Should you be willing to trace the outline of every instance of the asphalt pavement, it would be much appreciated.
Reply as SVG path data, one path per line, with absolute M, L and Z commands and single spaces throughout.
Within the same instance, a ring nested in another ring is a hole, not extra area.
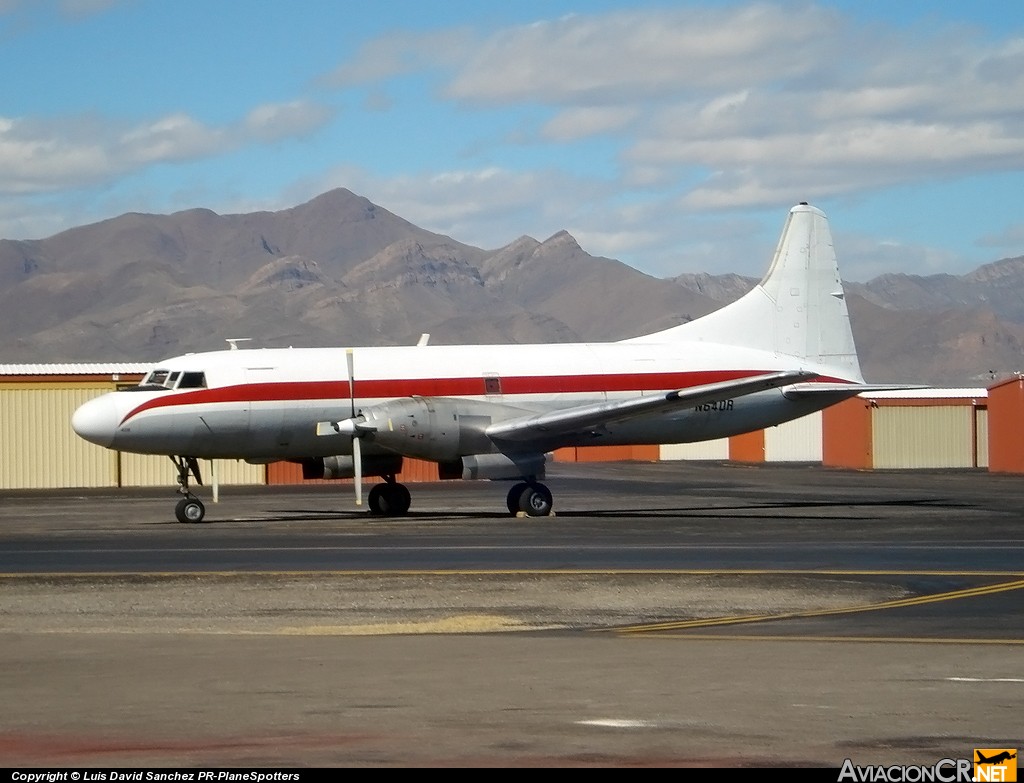
M 203 526 L 172 523 L 173 491 L 10 492 L 0 496 L 0 687 L 6 708 L 0 721 L 0 765 L 67 768 L 184 767 L 814 767 L 831 780 L 842 763 L 934 765 L 944 758 L 970 758 L 976 748 L 1015 748 L 1023 744 L 1019 716 L 1024 703 L 1021 504 L 1024 481 L 977 471 L 856 472 L 796 466 L 622 464 L 564 467 L 548 481 L 556 495 L 556 517 L 528 521 L 501 514 L 503 488 L 486 483 L 413 486 L 413 513 L 400 520 L 374 520 L 346 505 L 345 493 L 321 487 L 283 490 L 226 488 Z

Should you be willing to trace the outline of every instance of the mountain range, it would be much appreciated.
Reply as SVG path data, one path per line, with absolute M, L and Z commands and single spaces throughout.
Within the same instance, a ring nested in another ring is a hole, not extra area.
M 0 240 L 0 316 L 5 338 L 0 344 L 0 363 L 154 361 L 167 356 L 222 347 L 226 338 L 248 338 L 261 347 L 403 344 L 429 332 L 431 343 L 510 343 L 622 339 L 674 325 L 715 310 L 750 289 L 758 280 L 737 275 L 686 274 L 667 279 L 654 278 L 613 259 L 590 255 L 564 230 L 541 242 L 526 235 L 497 250 L 485 250 L 424 230 L 347 189 L 335 189 L 288 210 L 225 215 L 197 208 L 167 215 L 131 213 L 36 240 Z M 963 276 L 886 274 L 863 284 L 845 283 L 855 340 L 868 381 L 982 386 L 1024 368 L 1024 256 L 996 261 Z

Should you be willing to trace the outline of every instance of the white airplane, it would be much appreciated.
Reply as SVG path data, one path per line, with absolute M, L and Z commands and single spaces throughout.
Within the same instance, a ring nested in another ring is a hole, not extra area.
M 701 318 L 645 336 L 607 343 L 430 346 L 425 339 L 415 346 L 302 349 L 246 349 L 187 354 L 161 362 L 135 388 L 104 394 L 82 405 L 71 418 L 75 432 L 88 441 L 114 450 L 170 456 L 177 468 L 180 499 L 175 512 L 179 522 L 202 522 L 205 506 L 189 489 L 190 474 L 201 484 L 197 458 L 235 458 L 257 464 L 285 460 L 302 463 L 305 478 L 355 478 L 356 505 L 360 505 L 363 475 L 384 478 L 369 492 L 368 507 L 376 515 L 403 515 L 410 507 L 409 489 L 395 480 L 405 457 L 435 461 L 441 478 L 510 480 L 506 506 L 511 514 L 549 515 L 553 506 L 552 492 L 541 482 L 552 450 L 569 446 L 681 443 L 715 439 L 765 428 L 812 413 L 866 391 L 899 387 L 863 383 L 827 218 L 819 209 L 802 202 L 791 209 L 771 265 L 763 281 L 741 299 Z

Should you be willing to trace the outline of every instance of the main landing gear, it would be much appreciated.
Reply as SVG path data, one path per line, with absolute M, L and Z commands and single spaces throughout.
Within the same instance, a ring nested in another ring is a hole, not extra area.
M 408 512 L 411 502 L 410 492 L 405 485 L 397 482 L 393 474 L 384 476 L 385 481 L 374 486 L 370 491 L 368 497 L 368 503 L 371 514 L 381 516 L 403 516 Z
M 515 516 L 523 515 L 532 517 L 552 515 L 553 502 L 552 493 L 545 485 L 533 480 L 517 482 L 509 491 L 506 500 L 509 513 Z M 384 475 L 384 482 L 373 486 L 368 495 L 368 504 L 370 513 L 375 516 L 395 517 L 407 515 L 411 502 L 410 493 L 406 486 L 397 482 L 394 475 Z
M 516 483 L 509 491 L 507 497 L 507 508 L 511 514 L 517 516 L 521 513 L 527 516 L 548 516 L 552 514 L 553 502 L 552 493 L 545 485 L 535 481 L 530 480 Z
M 205 514 L 205 505 L 189 491 L 189 479 L 190 473 L 195 479 L 197 484 L 202 485 L 198 462 L 195 457 L 186 457 L 172 456 L 171 459 L 174 463 L 178 472 L 177 481 L 179 486 L 177 492 L 183 496 L 178 502 L 175 509 L 176 518 L 181 523 L 199 523 L 203 521 Z

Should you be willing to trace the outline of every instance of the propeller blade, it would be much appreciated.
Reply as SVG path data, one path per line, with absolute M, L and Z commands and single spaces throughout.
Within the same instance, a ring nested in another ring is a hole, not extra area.
M 353 437 L 352 444 L 354 471 L 355 501 L 357 506 L 362 506 L 362 472 L 360 437 Z
M 353 349 L 349 348 L 346 351 L 346 357 L 351 409 L 351 416 L 354 418 L 356 414 L 355 407 L 354 378 L 354 356 Z
M 354 469 L 355 505 L 362 506 L 362 471 L 361 448 L 359 433 L 353 426 L 352 435 L 352 450 Z M 351 422 L 355 425 L 356 409 L 354 383 L 354 351 L 349 347 L 346 351 L 346 358 L 351 408 Z

